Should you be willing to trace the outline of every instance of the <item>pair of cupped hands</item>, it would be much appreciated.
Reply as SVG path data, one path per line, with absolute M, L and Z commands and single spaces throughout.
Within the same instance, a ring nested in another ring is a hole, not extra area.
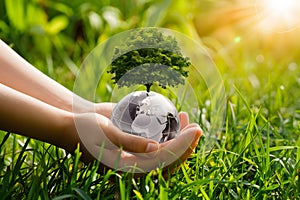
M 81 98 L 41 72 L 21 57 L 0 39 L 0 129 L 36 139 L 52 144 L 65 149 L 69 152 L 74 152 L 79 142 L 82 153 L 81 159 L 86 162 L 98 160 L 104 165 L 114 169 L 133 172 L 134 168 L 140 172 L 147 172 L 160 167 L 167 169 L 185 160 L 193 151 L 196 147 L 202 133 L 200 127 L 196 124 L 190 124 L 187 113 L 179 113 L 181 128 L 180 134 L 175 138 L 164 143 L 159 144 L 152 140 L 128 134 L 123 132 L 113 125 L 109 118 L 115 105 L 111 103 L 94 103 Z
M 110 119 L 109 119 L 115 104 L 109 103 L 99 103 L 94 105 L 94 113 L 76 114 L 74 119 L 76 126 L 76 128 L 82 148 L 83 153 L 82 156 L 83 161 L 88 162 L 97 159 L 105 166 L 111 168 L 121 171 L 137 173 L 144 173 L 160 167 L 166 170 L 172 170 L 189 157 L 196 147 L 202 134 L 201 129 L 198 124 L 193 123 L 189 123 L 189 118 L 186 112 L 179 112 L 180 126 L 180 133 L 176 138 L 160 144 L 155 141 L 123 132 L 111 123 Z

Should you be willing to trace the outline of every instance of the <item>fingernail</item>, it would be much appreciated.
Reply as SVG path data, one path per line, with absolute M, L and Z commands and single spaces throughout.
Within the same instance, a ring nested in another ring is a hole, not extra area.
M 160 146 L 156 143 L 149 142 L 147 145 L 145 152 L 146 153 L 148 153 L 153 152 L 158 150 L 158 146 Z

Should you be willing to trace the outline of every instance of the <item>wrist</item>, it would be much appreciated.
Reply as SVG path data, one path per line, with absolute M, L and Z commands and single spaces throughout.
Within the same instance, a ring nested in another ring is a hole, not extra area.
M 78 146 L 78 144 L 80 145 L 80 149 L 81 155 L 80 160 L 86 163 L 88 163 L 94 160 L 94 158 L 86 147 L 81 140 L 76 126 L 76 122 L 77 120 L 77 124 L 80 120 L 85 121 L 87 117 L 86 116 L 90 114 L 86 113 L 68 113 L 68 114 L 64 116 L 63 122 L 63 126 L 62 131 L 63 129 L 62 145 L 60 146 L 68 152 L 72 154 L 74 153 Z
M 98 103 L 94 104 L 94 107 L 93 112 L 95 112 L 104 116 L 108 118 L 110 118 L 112 111 L 116 104 L 115 103 L 105 102 L 103 103 Z
M 70 153 L 73 153 L 74 151 L 77 147 L 78 143 L 80 143 L 80 139 L 77 133 L 74 117 L 75 117 L 75 114 L 71 112 L 66 112 L 64 116 L 62 116 L 61 133 L 61 139 L 60 143 L 62 144 L 58 145 Z
M 73 97 L 72 104 L 70 110 L 70 112 L 75 113 L 83 113 L 94 112 L 95 108 L 95 103 L 94 103 L 83 98 L 79 96 L 75 95 Z

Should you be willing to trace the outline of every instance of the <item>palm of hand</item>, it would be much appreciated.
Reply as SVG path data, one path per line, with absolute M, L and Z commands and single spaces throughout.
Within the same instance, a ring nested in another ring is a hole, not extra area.
M 122 132 L 112 124 L 108 117 L 110 116 L 114 104 L 108 103 L 95 104 L 95 110 L 98 114 L 94 113 L 78 115 L 76 122 L 76 127 L 83 145 L 89 154 L 88 157 L 95 159 L 99 159 L 102 164 L 108 167 L 123 171 L 128 171 L 138 173 L 148 172 L 159 167 L 163 167 L 166 169 L 174 167 L 174 164 L 182 162 L 189 157 L 197 145 L 202 132 L 200 128 L 197 124 L 189 124 L 188 114 L 184 113 L 179 113 L 181 128 L 181 132 L 176 138 L 161 144 L 151 140 Z

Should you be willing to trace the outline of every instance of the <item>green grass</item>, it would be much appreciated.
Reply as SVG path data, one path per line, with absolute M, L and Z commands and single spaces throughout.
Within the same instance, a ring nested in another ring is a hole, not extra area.
M 226 113 L 223 126 L 217 136 L 217 143 L 204 153 L 201 147 L 206 143 L 203 137 L 194 153 L 172 174 L 168 178 L 164 178 L 161 169 L 155 170 L 139 178 L 134 178 L 129 174 L 119 174 L 112 170 L 108 170 L 102 173 L 97 173 L 99 162 L 85 165 L 79 161 L 80 154 L 77 150 L 73 156 L 63 150 L 51 145 L 16 135 L 12 133 L 0 132 L 0 199 L 154 199 L 297 199 L 300 195 L 300 103 L 299 99 L 300 51 L 288 45 L 279 53 L 274 49 L 277 45 L 276 40 L 266 44 L 254 36 L 248 38 L 241 32 L 236 32 L 240 38 L 239 42 L 218 43 L 214 36 L 202 40 L 212 49 L 210 52 L 223 78 L 227 96 Z M 30 1 L 33 6 L 38 6 L 37 13 L 49 16 L 41 22 L 35 22 L 31 19 L 26 22 L 27 30 L 18 21 L 12 22 L 17 12 L 5 12 L 11 5 L 4 6 L 6 1 L 0 3 L 0 37 L 9 43 L 24 57 L 46 74 L 71 89 L 75 78 L 74 72 L 91 49 L 100 41 L 120 31 L 149 24 L 174 28 L 193 36 L 193 23 L 184 17 L 190 8 L 183 6 L 183 1 L 169 5 L 168 1 L 161 3 L 152 2 L 141 4 L 132 12 L 129 4 L 123 5 L 123 1 L 89 1 L 86 11 L 78 8 L 83 5 L 79 0 L 71 4 L 56 0 L 50 1 Z M 121 25 L 114 29 L 103 17 L 104 7 L 109 5 L 121 12 Z M 69 18 L 67 26 L 63 26 L 64 18 L 55 18 L 62 21 L 56 32 L 39 32 L 35 25 L 51 26 L 50 20 L 63 14 Z M 98 29 L 88 23 L 89 11 L 97 12 L 101 9 L 100 16 L 104 24 Z M 155 12 L 167 17 L 154 22 L 152 17 Z M 74 29 L 79 24 L 82 29 L 74 36 Z M 264 62 L 257 62 L 257 55 L 264 56 Z M 209 98 L 205 94 L 200 102 L 204 102 Z M 199 109 L 207 108 L 205 103 L 201 103 Z M 183 14 L 177 16 L 174 9 Z M 205 124 L 200 120 L 200 124 L 205 129 Z M 207 94 L 204 87 L 200 92 Z M 40 7 L 41 2 L 46 3 Z M 136 1 L 128 1 L 132 4 Z

